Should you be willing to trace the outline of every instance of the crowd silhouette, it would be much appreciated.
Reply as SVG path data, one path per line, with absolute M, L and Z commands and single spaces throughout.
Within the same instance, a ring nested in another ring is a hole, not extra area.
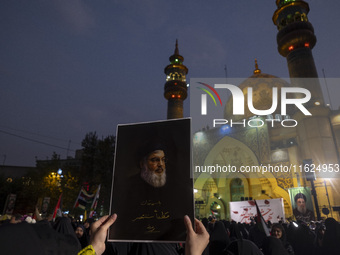
M 70 216 L 64 215 L 53 221 L 49 218 L 43 219 L 39 217 L 13 215 L 11 219 L 1 222 L 0 231 L 1 254 L 70 254 L 87 255 L 91 254 L 118 255 L 157 255 L 161 254 L 180 255 L 244 255 L 248 254 L 265 255 L 340 255 L 340 224 L 333 218 L 328 218 L 323 221 L 311 222 L 307 223 L 302 221 L 281 222 L 272 224 L 268 221 L 268 227 L 254 221 L 250 224 L 238 223 L 233 221 L 217 220 L 212 216 L 208 218 L 204 218 L 200 221 L 195 219 L 195 227 L 192 226 L 189 217 L 185 215 L 183 223 L 187 230 L 187 238 L 185 243 L 146 243 L 124 242 L 106 242 L 108 228 L 112 225 L 113 229 L 117 214 L 104 216 L 98 220 L 88 219 L 84 222 L 77 221 Z M 270 237 L 265 234 L 262 227 L 267 227 L 270 231 Z

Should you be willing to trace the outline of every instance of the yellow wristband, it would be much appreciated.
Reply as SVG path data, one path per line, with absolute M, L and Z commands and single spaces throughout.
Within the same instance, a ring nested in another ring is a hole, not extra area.
M 81 250 L 78 254 L 79 255 L 94 255 L 96 254 L 94 249 L 92 245 L 89 245 L 87 246 Z

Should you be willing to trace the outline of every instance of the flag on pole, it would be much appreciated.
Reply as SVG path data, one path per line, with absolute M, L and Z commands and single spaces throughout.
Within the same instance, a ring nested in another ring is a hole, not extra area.
M 256 222 L 262 233 L 263 232 L 267 235 L 265 236 L 270 236 L 269 230 L 265 221 L 261 213 L 257 203 L 255 199 L 256 210 L 257 210 Z
M 93 201 L 95 194 L 88 194 L 84 188 L 82 187 L 79 193 L 76 201 L 74 207 L 75 208 L 79 207 L 80 208 L 84 210 L 85 210 L 87 205 Z
M 59 216 L 62 216 L 61 212 L 62 204 L 62 193 L 61 193 L 56 206 L 54 210 L 53 216 L 53 220 L 54 222 L 57 215 Z
M 95 195 L 93 202 L 91 206 L 91 210 L 89 216 L 89 218 L 92 218 L 94 214 L 94 212 L 97 206 L 99 198 L 99 194 L 101 186 L 101 183 L 98 187 L 96 192 Z

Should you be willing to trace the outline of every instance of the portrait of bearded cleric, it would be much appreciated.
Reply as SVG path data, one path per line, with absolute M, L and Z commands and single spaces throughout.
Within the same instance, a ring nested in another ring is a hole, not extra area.
M 141 158 L 140 163 L 139 161 L 141 171 L 140 174 L 141 178 L 147 183 L 152 186 L 156 188 L 162 187 L 165 185 L 166 181 L 166 158 L 164 146 L 160 144 L 156 144 L 152 150 L 153 151 L 147 152 L 145 156 Z
M 294 208 L 293 213 L 296 219 L 296 220 L 300 220 L 306 222 L 314 221 L 315 219 L 314 212 L 307 208 L 306 204 L 307 200 L 307 198 L 305 194 L 301 193 L 297 193 L 294 198 L 295 204 L 296 204 L 296 208 Z
M 111 208 L 111 213 L 117 213 L 118 217 L 115 223 L 115 231 L 109 231 L 109 241 L 131 241 L 141 242 L 184 241 L 186 231 L 182 222 L 184 215 L 193 215 L 194 211 L 193 192 L 193 181 L 191 173 L 191 132 L 189 119 L 180 119 L 118 126 L 115 161 L 113 177 Z

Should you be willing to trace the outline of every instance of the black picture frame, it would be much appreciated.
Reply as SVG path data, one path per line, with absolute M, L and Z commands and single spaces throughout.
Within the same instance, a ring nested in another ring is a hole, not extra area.
M 109 230 L 108 241 L 131 242 L 185 242 L 186 231 L 183 219 L 186 214 L 193 220 L 194 216 L 194 201 L 191 148 L 191 118 L 124 125 L 117 125 L 116 150 L 113 177 L 111 198 L 110 213 L 117 213 L 118 217 L 116 221 Z M 163 187 L 154 187 L 141 178 L 141 164 L 146 161 L 150 152 L 155 150 L 162 151 L 166 159 L 165 167 L 166 181 Z

